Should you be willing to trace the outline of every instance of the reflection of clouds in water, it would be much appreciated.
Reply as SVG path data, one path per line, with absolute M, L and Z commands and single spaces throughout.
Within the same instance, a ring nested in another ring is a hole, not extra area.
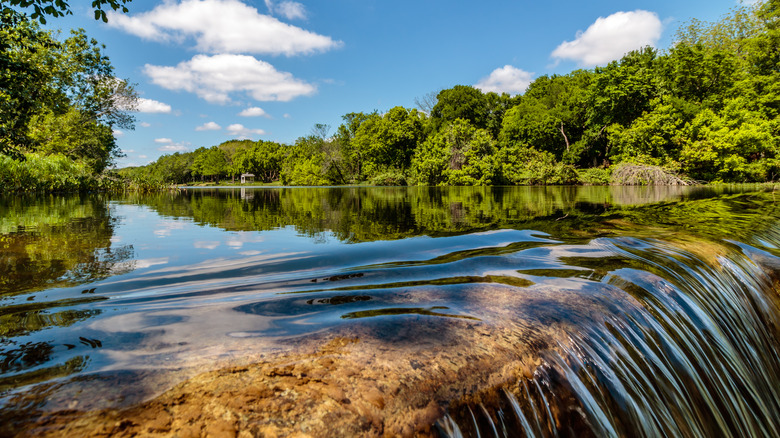
M 239 255 L 248 256 L 252 256 L 256 255 L 261 254 L 261 251 L 251 250 L 247 251 L 244 251 L 239 253 Z
M 112 236 L 110 240 L 113 243 L 118 243 L 122 241 L 123 239 L 123 237 L 116 235 L 117 236 Z
M 272 318 L 235 312 L 233 303 L 214 302 L 207 306 L 182 306 L 178 300 L 174 306 L 170 302 L 162 304 L 163 308 L 156 311 L 120 314 L 92 321 L 89 328 L 113 338 L 134 339 L 134 348 L 114 349 L 109 347 L 101 349 L 101 353 L 107 359 L 96 364 L 99 371 L 139 369 L 179 369 L 187 367 L 206 367 L 202 371 L 218 367 L 228 360 L 246 360 L 275 346 L 274 339 L 256 337 L 254 333 L 266 331 L 272 328 Z M 251 336 L 240 336 L 247 333 Z M 231 335 L 238 332 L 239 336 Z
M 157 237 L 162 238 L 169 236 L 173 230 L 181 230 L 185 228 L 187 224 L 185 221 L 173 220 L 162 220 L 157 223 L 154 233 Z
M 220 245 L 220 243 L 216 241 L 197 241 L 193 243 L 193 244 L 195 248 L 212 250 L 216 248 Z
M 264 238 L 257 233 L 249 232 L 244 232 L 240 233 L 234 233 L 228 236 L 226 240 L 226 244 L 232 248 L 239 249 L 243 247 L 247 243 L 260 243 L 264 241 Z
M 145 296 L 151 293 L 159 299 L 168 292 L 174 292 L 185 290 L 192 292 L 205 289 L 216 290 L 214 286 L 224 282 L 224 278 L 215 278 L 205 281 L 202 276 L 225 272 L 229 270 L 237 270 L 251 268 L 257 270 L 257 274 L 263 274 L 263 265 L 277 265 L 274 269 L 268 271 L 271 275 L 284 277 L 286 275 L 292 278 L 300 278 L 307 269 L 301 270 L 294 270 L 289 273 L 279 272 L 278 266 L 291 262 L 306 260 L 313 257 L 304 252 L 283 253 L 260 255 L 236 259 L 219 258 L 204 260 L 199 263 L 183 266 L 171 265 L 143 273 L 143 282 L 149 286 L 136 285 L 136 293 L 131 291 L 123 297 Z M 121 284 L 138 281 L 137 277 L 104 282 L 104 286 Z M 169 287 L 163 287 L 166 283 Z
M 169 263 L 169 257 L 163 257 L 161 258 L 155 258 L 134 260 L 130 260 L 118 263 L 111 267 L 110 272 L 113 275 L 117 275 L 126 273 L 135 269 L 139 269 L 148 268 L 152 266 L 167 264 Z
M 135 267 L 139 269 L 143 268 L 147 268 L 156 265 L 166 264 L 170 262 L 168 257 L 161 257 L 163 258 L 142 259 L 135 261 Z

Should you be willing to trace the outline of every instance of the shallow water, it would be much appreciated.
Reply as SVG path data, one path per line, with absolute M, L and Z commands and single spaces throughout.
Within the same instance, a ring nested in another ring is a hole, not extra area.
M 439 407 L 438 432 L 443 435 L 618 436 L 778 435 L 780 428 L 780 296 L 777 289 L 780 270 L 780 212 L 774 191 L 752 187 L 690 188 L 561 187 L 521 188 L 324 188 L 194 189 L 173 193 L 119 196 L 92 195 L 0 198 L 0 411 L 6 420 L 66 409 L 78 411 L 129 406 L 151 398 L 201 372 L 292 355 L 338 337 L 360 340 L 366 349 L 351 353 L 360 367 L 385 367 L 387 381 L 410 382 L 422 375 L 439 387 L 426 396 Z M 464 380 L 468 362 L 485 364 Z M 387 384 L 378 386 L 385 399 L 391 398 Z M 383 406 L 385 419 L 396 414 Z M 524 370 L 508 370 L 517 362 Z

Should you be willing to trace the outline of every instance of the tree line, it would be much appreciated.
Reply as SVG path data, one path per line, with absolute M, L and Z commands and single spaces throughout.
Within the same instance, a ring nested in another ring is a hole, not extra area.
M 246 172 L 256 175 L 258 180 L 289 185 L 333 185 L 367 183 L 377 185 L 452 185 L 597 184 L 626 182 L 615 175 L 631 175 L 633 181 L 652 183 L 625 172 L 614 171 L 629 166 L 650 167 L 694 181 L 751 182 L 776 181 L 780 175 L 778 110 L 780 106 L 780 0 L 768 0 L 752 6 L 742 6 L 713 24 L 694 20 L 679 30 L 673 46 L 664 52 L 646 46 L 600 68 L 576 70 L 566 75 L 544 75 L 534 80 L 523 95 L 496 94 L 461 84 L 418 99 L 418 108 L 393 107 L 385 112 L 355 112 L 342 116 L 343 123 L 332 132 L 330 126 L 319 124 L 292 144 L 264 141 L 234 140 L 190 152 L 166 155 L 146 166 L 119 170 L 119 175 L 140 185 L 152 186 L 233 179 Z M 1 61 L 28 75 L 0 78 L 1 105 L 14 105 L 13 117 L 3 117 L 0 133 L 0 152 L 58 154 L 85 164 L 92 172 L 102 172 L 120 153 L 108 131 L 114 126 L 128 126 L 134 93 L 128 83 L 112 77 L 109 61 L 101 55 L 98 46 L 79 31 L 61 43 L 16 14 L 14 26 L 3 28 L 3 44 L 10 46 L 21 38 L 31 39 L 34 50 L 4 49 Z M 52 60 L 70 57 L 80 60 L 64 70 Z M 43 96 L 25 100 L 20 96 L 36 96 L 43 89 Z
M 544 75 L 533 81 L 523 95 L 485 93 L 471 86 L 458 85 L 418 101 L 419 110 L 397 106 L 383 113 L 349 113 L 332 135 L 328 126 L 316 125 L 309 136 L 300 137 L 292 146 L 266 141 L 229 142 L 188 153 L 168 155 L 147 166 L 125 172 L 143 178 L 158 178 L 171 184 L 234 177 L 251 172 L 264 182 L 278 181 L 288 185 L 364 184 L 469 185 L 607 183 L 614 168 L 627 164 L 654 166 L 700 181 L 748 182 L 777 180 L 780 174 L 778 110 L 780 106 L 780 28 L 780 1 L 775 0 L 737 9 L 716 23 L 693 21 L 678 31 L 675 45 L 663 53 L 647 46 L 605 66 L 558 75 Z

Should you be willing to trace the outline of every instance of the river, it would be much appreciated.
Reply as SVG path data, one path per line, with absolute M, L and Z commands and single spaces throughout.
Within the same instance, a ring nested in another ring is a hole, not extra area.
M 376 436 L 780 436 L 780 192 L 756 186 L 713 187 L 281 188 L 193 188 L 153 194 L 97 194 L 0 197 L 0 436 L 155 435 L 164 436 L 253 435 Z

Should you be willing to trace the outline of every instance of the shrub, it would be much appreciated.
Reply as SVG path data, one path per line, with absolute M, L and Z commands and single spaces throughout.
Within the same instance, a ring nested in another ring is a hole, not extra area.
M 380 186 L 406 186 L 407 182 L 406 178 L 403 173 L 399 170 L 395 169 L 390 169 L 377 175 L 372 177 L 369 181 L 369 185 Z
M 573 166 L 556 161 L 553 154 L 545 151 L 539 151 L 533 148 L 520 145 L 513 145 L 501 149 L 497 155 L 497 167 L 500 173 L 498 180 L 505 184 L 514 185 L 557 185 L 576 184 L 579 180 L 576 170 Z
M 581 169 L 577 170 L 578 177 L 580 182 L 585 185 L 610 185 L 611 170 L 602 168 L 589 168 L 587 169 Z
M 92 190 L 97 188 L 98 184 L 89 167 L 83 163 L 72 160 L 60 154 L 44 155 L 36 153 L 24 154 L 24 159 L 16 160 L 4 155 L 0 155 L 0 181 L 3 191 L 12 192 L 34 192 L 38 191 L 57 192 Z

